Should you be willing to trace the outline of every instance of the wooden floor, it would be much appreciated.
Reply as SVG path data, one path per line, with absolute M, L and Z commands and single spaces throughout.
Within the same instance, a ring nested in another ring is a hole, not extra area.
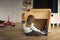
M 17 23 L 16 26 L 16 27 L 7 26 L 4 28 L 0 28 L 0 40 L 60 40 L 60 27 L 56 27 L 51 29 L 53 31 L 47 35 L 49 36 L 28 36 L 24 35 L 24 33 L 22 29 L 22 24 L 21 23 Z

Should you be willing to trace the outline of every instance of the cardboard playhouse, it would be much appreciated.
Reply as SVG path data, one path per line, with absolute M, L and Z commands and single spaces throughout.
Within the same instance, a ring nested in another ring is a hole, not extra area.
M 50 21 L 51 9 L 30 9 L 26 11 L 22 14 L 22 21 L 25 21 L 26 23 L 28 16 L 34 16 L 35 20 L 36 24 L 35 22 L 36 27 L 42 31 L 43 31 L 45 27 L 47 31 L 47 32 L 51 32 L 51 25 Z

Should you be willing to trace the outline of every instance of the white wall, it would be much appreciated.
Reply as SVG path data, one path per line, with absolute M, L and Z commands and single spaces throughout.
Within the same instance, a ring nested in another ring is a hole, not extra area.
M 8 14 L 10 17 L 10 21 L 15 22 L 21 22 L 21 14 L 22 12 L 21 7 L 22 3 L 21 5 L 21 0 L 0 0 L 0 20 L 4 20 L 7 21 Z
M 21 14 L 25 11 L 23 10 L 22 9 L 22 1 L 24 0 L 0 0 L 0 20 L 5 20 L 6 22 L 9 14 L 10 18 L 10 21 L 15 22 L 21 22 L 22 20 L 22 15 Z M 32 5 L 31 6 L 32 8 Z

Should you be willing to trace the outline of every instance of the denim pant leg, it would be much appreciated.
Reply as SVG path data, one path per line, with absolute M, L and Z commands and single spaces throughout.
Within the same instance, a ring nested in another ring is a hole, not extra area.
M 41 36 L 42 34 L 41 33 L 36 31 L 33 31 L 29 33 L 26 33 L 27 36 Z
M 41 33 L 36 31 L 34 31 L 33 30 L 32 35 L 37 36 L 41 36 Z

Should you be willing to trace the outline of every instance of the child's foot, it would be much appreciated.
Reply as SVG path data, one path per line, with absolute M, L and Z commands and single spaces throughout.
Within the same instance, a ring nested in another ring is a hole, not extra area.
M 47 36 L 48 34 L 48 32 L 47 31 L 43 32 L 45 33 L 44 36 Z
M 43 31 L 42 33 L 41 31 L 42 35 L 47 36 L 48 35 L 47 31 Z

